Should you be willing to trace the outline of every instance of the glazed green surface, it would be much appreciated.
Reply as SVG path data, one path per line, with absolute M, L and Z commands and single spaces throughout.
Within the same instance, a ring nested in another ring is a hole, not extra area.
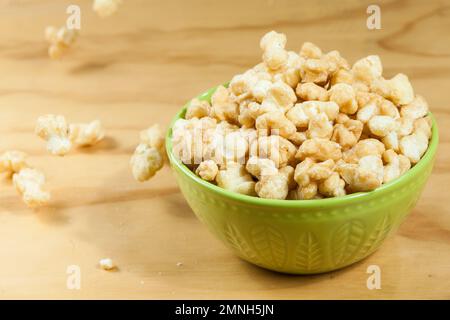
M 226 190 L 199 178 L 172 154 L 171 129 L 167 131 L 166 146 L 171 166 L 181 190 L 188 203 L 196 215 L 207 227 L 214 234 L 242 258 L 261 267 L 280 272 L 300 274 L 320 273 L 344 267 L 360 260 L 374 252 L 381 244 L 387 235 L 395 230 L 415 205 L 432 170 L 438 143 L 438 130 L 434 117 L 430 114 L 433 121 L 432 136 L 429 147 L 420 162 L 399 178 L 371 192 L 360 192 L 341 197 L 312 200 L 276 200 L 247 196 Z M 215 89 L 214 87 L 197 98 L 208 101 Z M 185 114 L 186 106 L 176 116 L 171 125 Z

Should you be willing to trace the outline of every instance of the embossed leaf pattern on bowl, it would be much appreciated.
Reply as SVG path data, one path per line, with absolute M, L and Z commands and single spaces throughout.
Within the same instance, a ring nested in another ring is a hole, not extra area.
M 320 245 L 317 239 L 312 232 L 305 232 L 299 237 L 299 241 L 296 249 L 295 258 L 295 265 L 299 268 L 306 271 L 313 271 L 319 269 L 322 263 L 323 259 L 323 253 Z
M 225 230 L 225 237 L 228 242 L 243 258 L 256 263 L 260 262 L 254 250 L 243 236 L 236 227 L 231 224 L 227 224 Z
M 357 220 L 352 220 L 345 223 L 338 228 L 335 232 L 332 238 L 332 248 L 333 261 L 335 266 L 339 266 L 344 265 L 357 253 L 361 245 L 365 235 L 365 231 L 364 226 L 362 222 Z
M 275 267 L 282 268 L 286 262 L 287 252 L 287 246 L 283 234 L 271 226 L 262 225 L 255 227 L 251 230 L 251 236 L 252 242 L 258 253 L 260 258 L 266 263 L 264 264 L 272 265 Z

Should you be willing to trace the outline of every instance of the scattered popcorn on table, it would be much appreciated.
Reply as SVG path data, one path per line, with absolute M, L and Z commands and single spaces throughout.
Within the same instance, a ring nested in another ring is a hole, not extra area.
M 35 130 L 35 132 L 38 136 L 47 141 L 47 148 L 53 155 L 64 156 L 69 152 L 73 145 L 84 147 L 94 145 L 103 139 L 105 134 L 104 130 L 100 121 L 96 120 L 86 124 L 68 124 L 63 115 L 55 115 L 49 114 L 38 118 Z
M 238 193 L 272 199 L 304 200 L 343 196 L 353 192 L 370 191 L 401 176 L 419 161 L 427 150 L 432 133 L 432 121 L 428 115 L 428 105 L 422 96 L 416 95 L 408 77 L 400 73 L 390 78 L 384 78 L 381 59 L 376 55 L 370 55 L 355 62 L 352 67 L 336 50 L 324 52 L 312 42 L 305 42 L 298 53 L 286 49 L 287 39 L 284 34 L 272 31 L 261 37 L 262 62 L 231 79 L 229 87 L 219 86 L 212 95 L 211 102 L 193 99 L 187 109 L 185 119 L 178 119 L 174 125 L 172 138 L 174 154 L 198 176 L 218 186 Z
M 102 18 L 104 18 L 112 15 L 117 11 L 120 4 L 121 4 L 122 0 L 94 0 L 93 5 L 93 10 Z
M 78 34 L 77 30 L 73 29 L 68 29 L 65 25 L 59 29 L 53 26 L 48 26 L 45 30 L 45 36 L 50 45 L 48 51 L 48 53 L 51 59 L 60 59 L 69 49 L 73 44 L 77 38 Z
M 145 130 L 140 133 L 140 143 L 137 147 L 130 161 L 131 170 L 134 177 L 137 181 L 142 182 L 149 180 L 151 178 L 163 167 L 165 158 L 164 137 L 163 133 L 158 125 L 156 124 Z
M 114 270 L 116 267 L 116 266 L 112 260 L 113 259 L 108 258 L 104 258 L 99 261 L 99 265 L 101 268 L 102 269 L 108 271 Z
M 96 144 L 104 138 L 105 134 L 104 130 L 100 121 L 96 120 L 86 124 L 82 123 L 83 124 L 69 124 L 69 137 L 73 144 L 80 146 L 91 146 Z
M 66 121 L 64 117 L 60 115 L 49 114 L 38 118 L 35 130 L 35 132 L 38 136 L 47 141 L 47 150 L 56 155 L 63 156 L 69 152 L 72 146 L 69 136 L 69 126 Z
M 50 194 L 42 188 L 45 183 L 45 178 L 44 174 L 39 171 L 35 169 L 25 168 L 16 173 L 13 176 L 13 183 L 18 192 L 22 195 L 23 201 L 31 208 L 35 208 L 46 205 L 50 199 Z
M 19 172 L 23 169 L 29 167 L 26 161 L 27 155 L 23 152 L 13 150 L 15 151 L 7 151 L 0 155 L 0 173 L 5 173 L 6 177 L 11 178 L 14 174 Z

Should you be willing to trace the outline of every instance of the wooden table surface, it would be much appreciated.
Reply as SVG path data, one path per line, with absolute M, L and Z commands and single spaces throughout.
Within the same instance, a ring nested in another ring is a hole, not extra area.
M 7 0 L 0 2 L 0 150 L 19 149 L 31 154 L 30 162 L 45 172 L 53 198 L 49 208 L 33 212 L 22 203 L 9 181 L 0 180 L 0 298 L 131 298 L 135 299 L 176 298 L 265 298 L 269 299 L 362 298 L 433 298 L 450 299 L 450 129 L 450 1 L 381 1 L 382 30 L 367 30 L 366 23 L 368 2 L 352 0 L 344 1 L 238 1 L 126 0 L 116 15 L 102 20 L 91 11 L 91 1 Z M 403 71 L 409 75 L 416 91 L 426 96 L 440 126 L 440 145 L 434 171 L 417 206 L 396 234 L 390 237 L 378 252 L 361 262 L 339 271 L 315 276 L 288 276 L 266 271 L 240 260 L 211 235 L 195 217 L 182 196 L 169 169 L 165 168 L 152 180 L 146 183 L 134 182 L 127 163 L 138 141 L 138 132 L 154 123 L 166 126 L 174 114 L 187 100 L 210 87 L 223 82 L 253 65 L 260 59 L 259 38 L 271 29 L 287 33 L 289 49 L 299 50 L 303 41 L 312 41 L 327 51 L 337 49 L 350 61 L 371 54 L 381 55 L 387 77 Z M 107 139 L 95 148 L 75 151 L 63 158 L 51 156 L 45 151 L 44 143 L 33 134 L 36 117 L 48 113 L 63 114 L 71 122 L 101 119 L 107 128 Z M 48 25 L 62 25 L 67 17 L 65 10 L 69 3 L 79 4 L 82 11 L 81 34 L 73 50 L 60 61 L 52 61 L 47 56 L 43 30 Z M 381 290 L 368 290 L 366 285 L 368 265 L 378 265 L 381 269 Z M 68 265 L 78 265 L 81 271 L 81 290 L 71 290 L 66 287 Z M 97 267 L 98 260 L 110 256 L 119 266 L 118 272 L 106 272 Z

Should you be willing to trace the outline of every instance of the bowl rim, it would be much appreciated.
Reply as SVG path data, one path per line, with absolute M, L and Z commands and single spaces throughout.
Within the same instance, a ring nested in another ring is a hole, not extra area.
M 166 150 L 170 163 L 195 182 L 217 194 L 236 201 L 259 206 L 272 206 L 288 208 L 311 208 L 337 206 L 344 206 L 358 202 L 372 200 L 392 191 L 413 178 L 416 173 L 425 169 L 433 160 L 437 150 L 439 137 L 437 123 L 434 116 L 430 111 L 428 114 L 432 120 L 432 136 L 427 150 L 418 163 L 417 163 L 403 175 L 396 179 L 374 190 L 367 192 L 358 192 L 339 197 L 334 197 L 321 199 L 303 200 L 292 200 L 270 199 L 261 198 L 242 194 L 227 190 L 202 179 L 176 158 L 172 152 L 172 127 L 177 120 L 183 118 L 190 100 L 175 114 L 166 133 Z M 216 86 L 196 97 L 201 100 L 207 100 L 217 88 Z

